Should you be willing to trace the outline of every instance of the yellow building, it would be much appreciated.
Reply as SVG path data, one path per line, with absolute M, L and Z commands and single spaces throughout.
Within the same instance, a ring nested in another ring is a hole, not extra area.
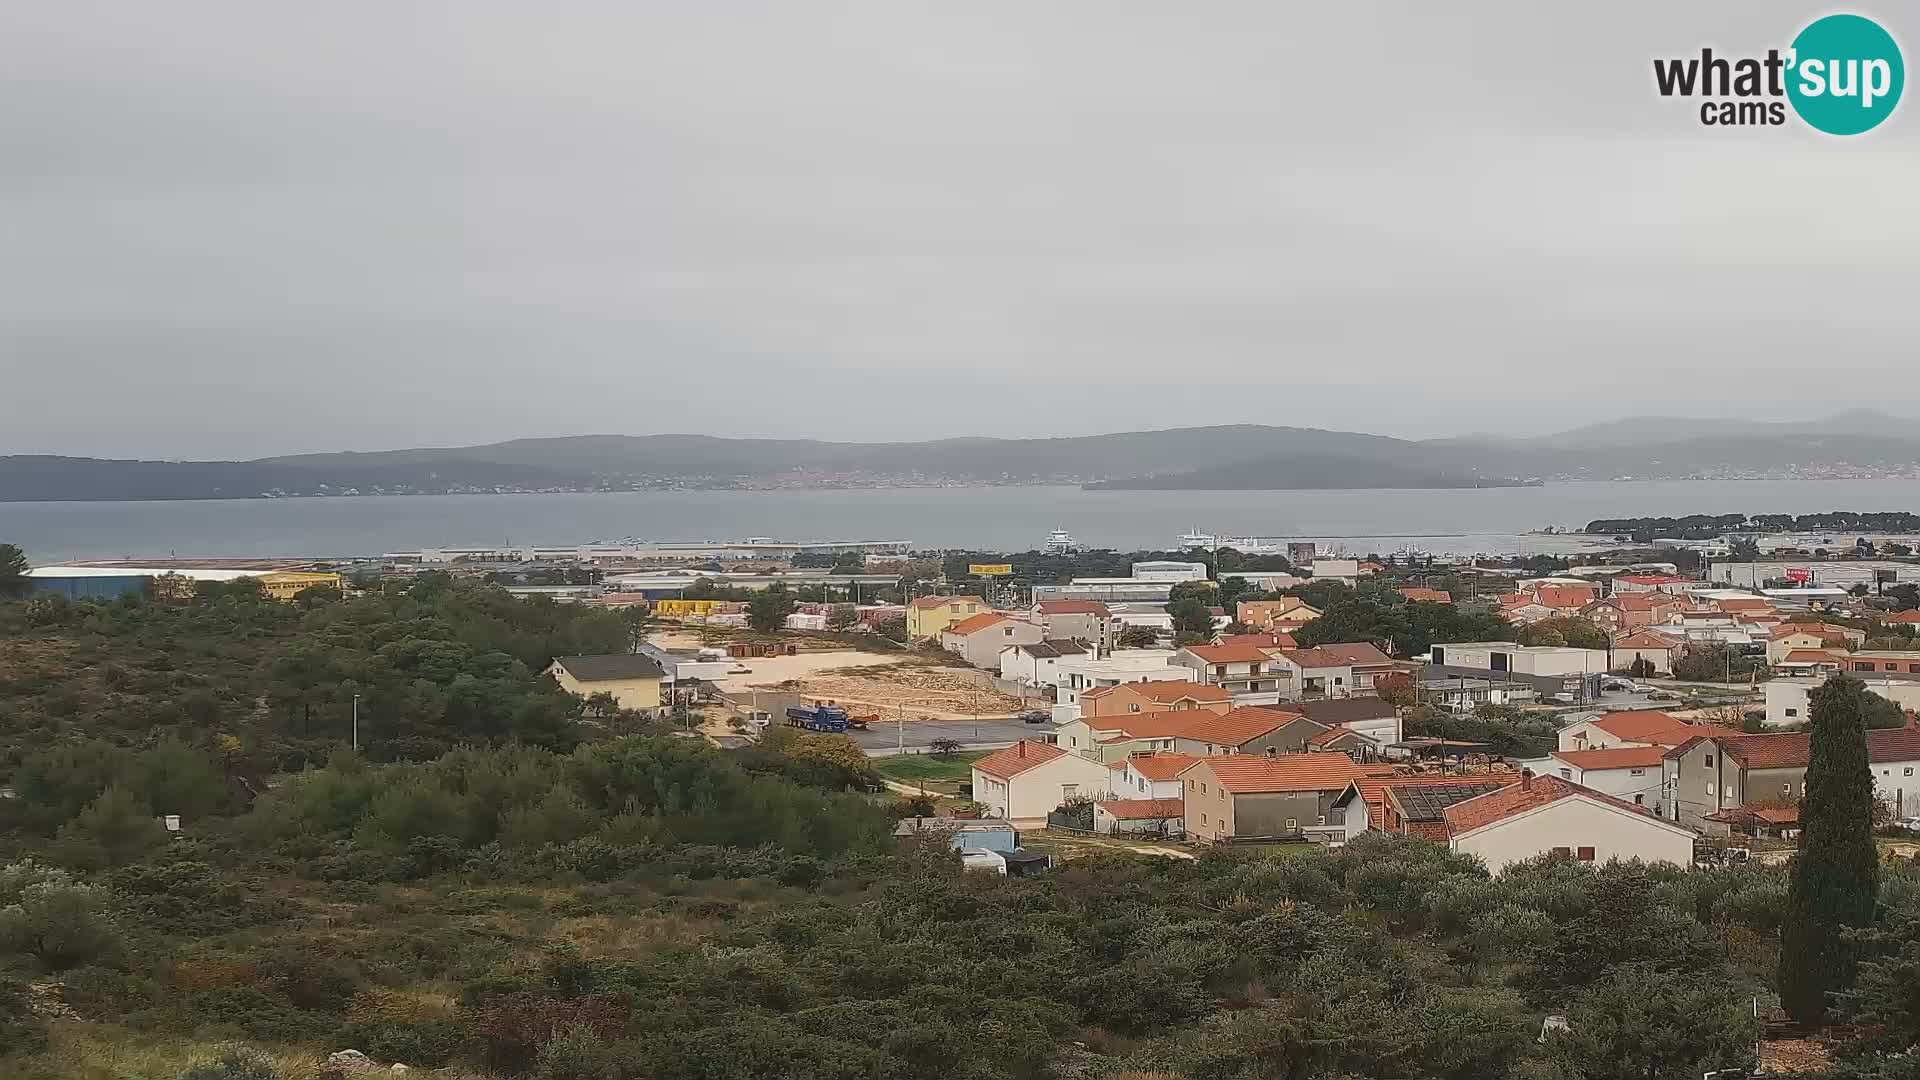
M 701 600 L 689 599 L 663 599 L 653 602 L 651 610 L 653 615 L 664 617 L 705 617 L 711 615 L 724 601 L 708 599 Z
M 662 706 L 662 686 L 665 676 L 663 669 L 652 659 L 638 654 L 611 654 L 603 655 L 556 657 L 547 670 L 567 692 L 586 698 L 601 693 L 610 693 L 621 709 L 651 711 Z
M 906 617 L 906 629 L 909 640 L 937 638 L 947 628 L 966 619 L 990 611 L 989 606 L 982 597 L 970 595 L 924 597 L 913 600 L 908 606 Z
M 271 599 L 282 601 L 293 601 L 303 590 L 314 587 L 326 587 L 336 589 L 342 588 L 342 577 L 339 573 L 323 572 L 278 571 L 261 574 L 258 578 L 262 592 Z

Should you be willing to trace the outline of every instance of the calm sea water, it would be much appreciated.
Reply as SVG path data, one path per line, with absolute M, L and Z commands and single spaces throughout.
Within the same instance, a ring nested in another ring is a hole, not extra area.
M 1254 492 L 1088 492 L 1073 488 L 1011 488 L 432 496 L 166 502 L 0 503 L 0 541 L 21 544 L 33 560 L 187 557 L 353 556 L 424 547 L 574 543 L 635 537 L 653 540 L 729 540 L 761 535 L 794 540 L 907 540 L 926 548 L 1033 549 L 1055 528 L 1069 529 L 1083 545 L 1124 549 L 1173 547 L 1179 535 L 1195 528 L 1224 535 L 1290 536 L 1360 553 L 1412 549 L 1436 552 L 1572 552 L 1590 544 L 1586 538 L 1528 535 L 1546 526 L 1578 527 L 1595 518 L 1700 513 L 1805 513 L 1835 510 L 1920 510 L 1920 480 L 1575 482 L 1542 487 L 1452 491 L 1402 490 Z

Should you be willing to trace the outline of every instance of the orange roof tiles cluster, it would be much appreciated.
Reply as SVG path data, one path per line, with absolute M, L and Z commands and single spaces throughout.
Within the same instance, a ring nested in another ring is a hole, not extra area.
M 1659 710 L 1629 710 L 1603 714 L 1590 721 L 1593 725 L 1622 740 L 1668 746 L 1678 745 L 1702 731 L 1698 726 Z
M 1056 746 L 1031 740 L 1022 740 L 1009 747 L 1001 749 L 975 761 L 972 765 L 973 769 L 1001 779 L 1010 779 L 1066 755 L 1065 751 Z
M 1291 634 L 1279 632 L 1253 633 L 1222 636 L 1217 643 L 1221 645 L 1250 645 L 1264 649 L 1291 649 L 1299 647 Z
M 1005 621 L 1006 617 L 996 613 L 984 612 L 961 620 L 947 627 L 945 633 L 966 636 Z
M 1624 768 L 1659 768 L 1668 748 L 1655 746 L 1621 747 L 1591 750 L 1557 751 L 1552 756 L 1556 759 L 1583 770 L 1602 770 Z
M 1455 837 L 1569 797 L 1582 796 L 1655 820 L 1644 808 L 1587 787 L 1553 776 L 1523 776 L 1520 781 L 1495 791 L 1447 807 L 1444 813 L 1449 832 Z
M 1070 599 L 1040 601 L 1036 606 L 1036 610 L 1043 615 L 1087 614 L 1110 618 L 1110 609 L 1104 604 L 1098 601 Z
M 1453 602 L 1451 595 L 1446 591 L 1420 587 L 1402 587 L 1396 591 L 1410 602 L 1428 602 L 1449 604 Z
M 1150 781 L 1165 781 L 1174 779 L 1183 771 L 1199 759 L 1199 755 L 1163 751 L 1131 755 L 1122 761 L 1114 763 L 1114 767 L 1131 769 Z
M 1188 645 L 1185 651 L 1209 664 L 1264 663 L 1270 659 L 1268 653 L 1256 645 L 1248 644 L 1220 644 L 1216 645 Z
M 1187 729 L 1179 737 L 1225 746 L 1240 746 L 1285 725 L 1304 718 L 1301 714 L 1263 707 L 1240 707 L 1223 714 L 1200 713 L 1193 716 Z
M 1230 700 L 1230 692 L 1220 687 L 1186 681 L 1148 681 L 1135 683 L 1121 684 L 1127 689 L 1158 703 L 1171 703 L 1186 699 L 1192 699 L 1198 702 L 1216 702 Z M 1122 687 L 1100 688 L 1107 693 Z
M 986 602 L 981 596 L 969 595 L 939 596 L 932 596 L 916 598 L 911 602 L 910 606 L 921 610 L 928 610 L 946 606 L 950 604 L 971 602 L 978 605 L 985 606 Z

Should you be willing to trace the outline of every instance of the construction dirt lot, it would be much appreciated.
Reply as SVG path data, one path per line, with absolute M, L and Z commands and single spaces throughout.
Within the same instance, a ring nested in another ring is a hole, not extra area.
M 850 649 L 804 651 L 792 656 L 745 658 L 737 662 L 748 671 L 714 678 L 714 687 L 732 697 L 756 691 L 836 702 L 855 714 L 876 713 L 886 720 L 915 719 L 957 720 L 1017 714 L 1023 707 L 1018 699 L 994 690 L 989 673 L 941 663 L 917 653 L 876 653 Z M 694 649 L 703 644 L 697 632 L 668 632 L 651 636 L 655 644 L 668 649 Z

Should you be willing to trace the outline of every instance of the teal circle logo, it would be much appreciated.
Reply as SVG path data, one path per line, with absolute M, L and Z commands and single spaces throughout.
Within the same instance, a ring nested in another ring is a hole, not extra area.
M 1810 126 L 1832 135 L 1856 135 L 1873 129 L 1896 109 L 1904 86 L 1904 66 L 1899 47 L 1890 34 L 1873 20 L 1853 14 L 1834 14 L 1807 25 L 1793 41 L 1787 95 L 1796 113 Z

